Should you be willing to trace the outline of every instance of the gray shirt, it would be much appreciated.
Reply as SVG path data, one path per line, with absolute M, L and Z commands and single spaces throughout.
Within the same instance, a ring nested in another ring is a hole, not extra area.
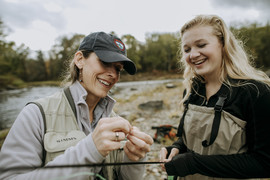
M 29 104 L 22 109 L 14 123 L 4 143 L 0 152 L 0 168 L 23 167 L 38 167 L 42 166 L 43 152 L 44 125 L 42 116 L 38 107 L 33 104 Z M 55 165 L 63 165 L 86 164 L 100 163 L 105 159 L 98 151 L 93 141 L 91 134 L 93 131 L 100 118 L 109 116 L 115 103 L 115 102 L 111 97 L 107 96 L 105 98 L 101 99 L 94 111 L 94 120 L 90 124 L 88 107 L 85 101 L 87 94 L 86 90 L 81 86 L 79 82 L 75 82 L 70 88 L 71 93 L 74 100 L 77 112 L 77 117 L 79 128 L 88 136 L 81 140 L 76 146 L 68 148 L 63 154 L 58 156 L 52 161 L 46 164 L 46 166 Z M 29 169 L 15 170 L 4 172 L 5 173 L 0 172 L 0 179 L 25 179 L 29 180 L 46 179 L 53 179 L 61 177 L 75 177 L 72 179 L 88 179 L 89 175 L 82 175 L 91 172 L 95 173 L 99 172 L 100 167 L 96 168 L 64 168 L 42 169 L 31 170 Z M 126 166 L 121 166 L 121 175 L 120 179 L 141 180 L 144 172 L 145 166 L 143 165 L 130 165 Z M 124 162 L 130 162 L 126 155 L 124 157 Z

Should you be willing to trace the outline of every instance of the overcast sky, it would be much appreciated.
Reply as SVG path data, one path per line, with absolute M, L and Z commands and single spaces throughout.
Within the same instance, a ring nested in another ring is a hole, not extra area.
M 113 31 L 119 36 L 127 34 L 131 34 L 138 40 L 144 42 L 146 33 L 151 33 L 178 32 L 182 25 L 188 20 L 199 14 L 216 14 L 223 18 L 229 26 L 238 22 L 246 23 L 255 21 L 264 25 L 270 20 L 270 0 L 165 0 L 86 0 L 0 0 L 0 17 L 9 29 L 8 35 L 6 41 L 15 41 L 17 46 L 24 44 L 32 50 L 37 50 L 48 51 L 55 43 L 57 37 L 65 35 L 72 35 L 76 33 L 86 35 L 92 32 L 99 31 L 104 31 L 108 33 Z

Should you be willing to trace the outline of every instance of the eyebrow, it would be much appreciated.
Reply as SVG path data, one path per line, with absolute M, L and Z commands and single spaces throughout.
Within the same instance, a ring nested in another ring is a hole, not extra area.
M 198 39 L 200 40 L 196 40 L 195 43 L 202 42 L 200 41 L 205 41 L 205 39 Z
M 205 41 L 205 39 L 199 39 L 194 42 L 195 43 L 200 43 L 201 41 Z M 185 44 L 184 43 L 183 47 L 189 46 Z

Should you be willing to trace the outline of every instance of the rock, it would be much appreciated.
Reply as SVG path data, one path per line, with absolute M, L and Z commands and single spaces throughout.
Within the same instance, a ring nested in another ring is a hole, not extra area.
M 139 108 L 143 110 L 159 110 L 163 108 L 163 102 L 162 100 L 159 100 L 155 101 L 149 101 L 145 103 L 139 104 Z
M 176 86 L 176 85 L 172 83 L 168 83 L 167 85 L 166 83 L 166 88 L 175 88 Z
M 134 120 L 134 122 L 138 122 L 136 123 L 141 122 L 145 120 L 145 118 L 137 118 L 139 119 Z
M 130 116 L 131 114 L 131 112 L 127 111 L 123 111 L 125 112 L 121 112 L 119 115 L 124 118 L 126 118 Z
M 157 180 L 157 178 L 152 174 L 148 174 L 143 178 L 146 180 Z

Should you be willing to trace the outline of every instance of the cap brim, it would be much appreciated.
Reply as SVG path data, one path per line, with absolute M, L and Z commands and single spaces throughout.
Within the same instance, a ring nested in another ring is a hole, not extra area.
M 111 63 L 114 62 L 123 62 L 124 66 L 124 68 L 130 75 L 134 75 L 136 72 L 136 67 L 133 61 L 132 61 L 122 54 L 116 52 L 103 50 L 94 50 L 94 51 L 99 58 L 101 60 L 105 62 Z

